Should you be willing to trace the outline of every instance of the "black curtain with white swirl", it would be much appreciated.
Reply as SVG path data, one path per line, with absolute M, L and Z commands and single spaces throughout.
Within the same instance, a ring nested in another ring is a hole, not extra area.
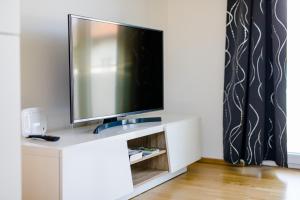
M 261 165 L 263 160 L 271 160 L 275 161 L 277 165 L 287 167 L 287 135 L 286 112 L 286 69 L 287 61 L 286 57 L 287 37 L 287 30 L 286 26 L 287 22 L 287 0 L 228 0 L 227 15 L 226 54 L 225 72 L 223 124 L 224 134 L 224 159 L 230 163 L 237 164 L 243 160 L 246 165 Z

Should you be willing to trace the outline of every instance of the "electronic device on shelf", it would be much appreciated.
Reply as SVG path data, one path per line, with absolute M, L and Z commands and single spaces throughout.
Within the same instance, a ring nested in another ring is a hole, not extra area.
M 69 29 L 69 47 L 70 103 L 70 115 L 71 123 L 77 123 L 100 119 L 104 119 L 104 123 L 95 129 L 94 134 L 107 128 L 126 124 L 161 121 L 161 117 L 149 118 L 144 118 L 132 120 L 118 120 L 117 117 L 125 116 L 163 109 L 163 31 L 111 22 L 73 15 L 68 15 Z
M 46 115 L 43 110 L 42 108 L 37 107 L 33 107 L 31 108 L 27 108 L 22 110 L 21 116 L 22 126 L 22 134 L 24 137 L 28 137 L 30 135 L 45 135 L 47 130 L 47 124 Z

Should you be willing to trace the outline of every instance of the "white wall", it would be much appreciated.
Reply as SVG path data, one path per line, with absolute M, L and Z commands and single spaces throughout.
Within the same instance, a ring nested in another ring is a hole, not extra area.
M 222 141 L 223 143 L 222 129 L 223 83 L 224 79 L 225 41 L 226 10 L 227 0 L 168 0 L 168 26 L 166 38 L 167 40 L 167 64 L 165 72 L 166 76 L 166 86 L 165 90 L 166 106 L 167 111 L 197 114 L 202 117 L 203 151 L 203 157 L 219 158 L 223 158 Z
M 166 11 L 167 9 L 167 1 L 155 0 L 131 0 L 127 1 L 121 0 L 49 0 L 45 1 L 29 0 L 21 0 L 21 53 L 22 87 L 22 107 L 41 106 L 46 110 L 48 117 L 48 124 L 50 129 L 54 129 L 64 127 L 69 124 L 69 100 L 68 77 L 68 61 L 67 38 L 67 14 L 71 13 L 86 16 L 102 19 L 156 28 L 161 29 L 165 29 L 167 21 Z
M 0 109 L 1 113 L 0 118 L 0 125 L 1 129 L 0 134 L 0 199 L 7 200 L 17 200 L 21 199 L 21 187 L 20 140 L 20 74 L 19 51 L 19 0 L 0 0 L 0 67 L 1 71 L 0 76 L 0 90 L 1 94 L 0 103 Z

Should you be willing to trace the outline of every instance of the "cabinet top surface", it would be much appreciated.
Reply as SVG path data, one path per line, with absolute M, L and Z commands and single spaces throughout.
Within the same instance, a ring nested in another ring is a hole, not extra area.
M 165 125 L 182 121 L 192 119 L 197 117 L 189 115 L 169 115 L 162 114 L 154 116 L 158 116 L 162 117 L 162 122 L 157 122 L 145 123 L 129 125 L 119 126 L 111 128 L 106 129 L 102 131 L 98 134 L 93 134 L 93 130 L 95 129 L 96 125 L 92 125 L 83 127 L 75 128 L 68 128 L 60 130 L 46 133 L 48 135 L 59 136 L 60 140 L 56 142 L 49 142 L 37 140 L 22 138 L 22 146 L 29 147 L 50 148 L 59 150 L 84 143 L 91 142 L 98 140 L 107 140 L 111 139 L 114 140 L 119 139 L 123 139 L 127 140 L 140 137 L 142 136 L 164 131 Z M 144 115 L 134 116 L 135 117 L 150 117 L 154 115 L 148 114 Z

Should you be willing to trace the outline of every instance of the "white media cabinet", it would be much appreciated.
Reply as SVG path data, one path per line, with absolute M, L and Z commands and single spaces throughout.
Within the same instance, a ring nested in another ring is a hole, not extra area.
M 129 199 L 187 171 L 187 166 L 201 158 L 200 140 L 200 122 L 199 118 L 191 116 L 175 115 L 162 115 L 162 122 L 147 123 L 123 126 L 107 129 L 96 135 L 92 133 L 95 126 L 91 126 L 71 129 L 67 129 L 50 133 L 48 134 L 62 137 L 59 142 L 48 142 L 24 139 L 22 144 L 23 200 L 102 200 Z M 135 146 L 143 146 L 156 147 L 163 150 L 159 153 L 143 159 L 130 163 L 128 155 L 128 147 L 133 147 Z

